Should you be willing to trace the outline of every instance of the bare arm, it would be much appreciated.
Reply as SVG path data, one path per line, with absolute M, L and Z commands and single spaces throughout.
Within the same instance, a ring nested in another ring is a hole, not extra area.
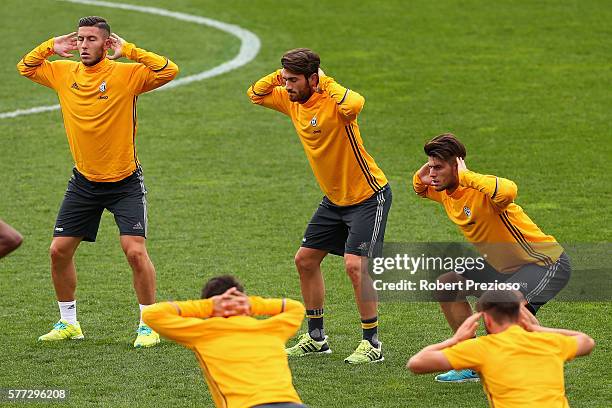
M 475 336 L 476 330 L 479 324 L 477 320 L 481 317 L 482 313 L 476 313 L 469 317 L 458 329 L 454 336 L 442 342 L 425 347 L 419 352 L 410 358 L 407 364 L 407 368 L 411 370 L 413 373 L 418 374 L 449 370 L 453 368 L 447 358 L 441 350 L 451 347 L 463 341 L 471 338 Z
M 452 367 L 446 356 L 440 351 L 446 348 L 458 344 L 451 338 L 439 343 L 428 346 L 422 349 L 421 351 L 410 358 L 407 364 L 407 368 L 415 374 L 421 374 L 440 371 L 446 371 L 452 369 Z
M 1 220 L 0 221 L 0 259 L 16 249 L 21 245 L 23 239 L 20 233 L 9 225 Z
M 576 338 L 577 346 L 576 356 L 582 356 L 590 354 L 595 346 L 595 341 L 588 335 L 582 332 L 564 329 L 550 328 L 541 326 L 537 320 L 524 308 L 522 307 L 520 311 L 520 316 L 519 323 L 525 330 L 533 332 L 555 333 Z

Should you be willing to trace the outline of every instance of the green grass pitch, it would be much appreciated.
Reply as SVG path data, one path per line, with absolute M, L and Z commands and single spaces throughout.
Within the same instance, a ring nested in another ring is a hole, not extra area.
M 611 242 L 612 152 L 610 133 L 612 90 L 612 8 L 607 0 L 519 1 L 323 1 L 296 3 L 269 1 L 129 0 L 135 4 L 156 6 L 217 19 L 244 27 L 260 36 L 262 48 L 254 62 L 221 76 L 140 98 L 137 146 L 149 193 L 150 235 L 148 245 L 158 273 L 159 300 L 197 298 L 202 282 L 214 274 L 231 273 L 241 277 L 250 293 L 301 299 L 293 258 L 304 229 L 321 196 L 295 132 L 286 116 L 251 105 L 244 92 L 253 81 L 277 68 L 284 50 L 309 46 L 320 53 L 325 72 L 367 98 L 359 123 L 367 148 L 390 179 L 395 194 L 385 240 L 399 242 L 463 240 L 438 205 L 416 198 L 409 185 L 412 174 L 425 160 L 421 145 L 436 134 L 452 130 L 468 145 L 467 167 L 513 179 L 519 186 L 518 201 L 542 229 L 562 242 Z M 131 349 L 139 309 L 131 285 L 131 273 L 118 244 L 118 234 L 111 215 L 104 214 L 97 244 L 82 244 L 77 256 L 79 317 L 87 339 L 66 344 L 40 344 L 35 341 L 58 317 L 46 252 L 72 163 L 59 111 L 0 120 L 0 216 L 25 234 L 24 246 L 0 263 L 0 388 L 58 387 L 72 391 L 64 406 L 188 407 L 213 405 L 192 352 L 167 341 L 150 351 Z M 360 327 L 350 284 L 339 258 L 328 258 L 323 265 L 327 285 L 326 326 L 334 353 L 326 358 L 291 361 L 295 386 L 306 403 L 313 407 L 486 407 L 486 400 L 479 384 L 450 385 L 433 383 L 432 376 L 414 376 L 404 369 L 407 358 L 426 344 L 446 338 L 450 333 L 436 304 L 384 303 L 379 307 L 386 362 L 377 365 L 353 367 L 342 362 L 360 340 Z M 2 0 L 0 16 L 3 60 L 0 64 L 0 112 L 58 103 L 54 92 L 18 76 L 15 66 L 21 56 L 45 39 L 72 31 L 79 17 L 94 14 L 106 16 L 115 32 L 140 46 L 170 57 L 181 67 L 181 77 L 208 69 L 232 58 L 240 48 L 237 38 L 210 28 L 140 13 L 47 0 L 32 1 Z M 610 303 L 554 303 L 545 306 L 539 316 L 545 325 L 573 327 L 591 334 L 598 344 L 592 355 L 566 365 L 566 390 L 572 407 L 603 407 L 611 404 L 610 360 Z

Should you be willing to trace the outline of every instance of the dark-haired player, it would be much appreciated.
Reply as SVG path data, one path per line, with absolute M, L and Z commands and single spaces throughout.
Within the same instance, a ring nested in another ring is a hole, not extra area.
M 521 306 L 521 298 L 514 291 L 487 291 L 479 298 L 477 306 L 479 312 L 466 319 L 451 338 L 443 342 L 425 347 L 410 359 L 407 366 L 413 373 L 420 374 L 448 370 L 452 368 L 456 370 L 471 369 L 481 373 L 482 385 L 491 407 L 502 408 L 537 407 L 569 407 L 565 392 L 563 363 L 576 357 L 587 355 L 591 352 L 595 344 L 592 338 L 582 332 L 542 327 L 531 313 Z M 488 335 L 474 338 L 478 322 L 482 315 Z
M 453 283 L 468 280 L 485 283 L 505 282 L 518 284 L 526 302 L 526 308 L 535 314 L 538 309 L 556 295 L 568 282 L 571 270 L 569 259 L 554 237 L 543 233 L 539 228 L 514 201 L 517 194 L 517 185 L 510 180 L 491 175 L 484 175 L 468 170 L 465 164 L 466 148 L 453 134 L 441 134 L 425 144 L 424 149 L 429 161 L 413 175 L 413 188 L 418 195 L 441 203 L 451 221 L 457 225 L 466 238 L 486 257 L 485 268 L 479 271 L 476 267 L 461 274 L 449 272 L 439 277 L 440 281 Z M 478 297 L 483 291 L 464 291 L 460 293 L 446 293 L 441 296 L 441 306 L 447 321 L 454 332 L 472 313 L 472 309 L 464 296 L 470 295 Z M 453 371 L 435 377 L 438 382 L 458 382 L 479 380 L 477 374 L 469 370 Z
M 106 209 L 113 213 L 120 233 L 120 244 L 133 271 L 133 281 L 140 308 L 155 302 L 155 271 L 145 245 L 147 233 L 147 215 L 146 192 L 142 170 L 136 154 L 135 140 L 137 131 L 136 102 L 139 95 L 159 87 L 172 80 L 178 74 L 178 67 L 166 58 L 139 48 L 111 32 L 109 25 L 104 18 L 92 16 L 80 19 L 77 32 L 49 39 L 24 56 L 17 66 L 20 74 L 57 92 L 60 103 L 67 136 L 74 162 L 74 168 L 54 228 L 54 237 L 50 247 L 51 271 L 61 317 L 49 333 L 38 338 L 43 341 L 84 338 L 77 318 L 75 295 L 77 278 L 74 262 L 74 255 L 81 241 L 95 241 L 102 213 Z M 153 346 L 159 342 L 159 336 L 141 321 L 134 347 Z M 80 62 L 62 59 L 50 62 L 46 59 L 55 54 L 69 59 L 73 50 L 79 50 Z M 122 63 L 114 61 L 122 56 L 136 63 Z M 106 55 L 109 49 L 113 50 L 113 55 Z
M 220 407 L 295 408 L 304 407 L 293 386 L 291 373 L 284 348 L 285 343 L 298 329 L 304 317 L 304 308 L 300 302 L 289 299 L 267 299 L 253 296 L 247 297 L 241 284 L 233 276 L 225 275 L 210 279 L 204 286 L 200 300 L 158 303 L 143 310 L 144 321 L 163 336 L 191 349 L 196 354 L 216 406 Z M 266 319 L 257 319 L 253 316 L 270 316 Z
M 300 248 L 294 258 L 299 273 L 302 295 L 307 309 L 308 332 L 303 334 L 297 344 L 286 350 L 291 357 L 331 352 L 323 326 L 323 311 L 325 288 L 320 264 L 328 253 L 343 256 L 346 271 L 351 280 L 361 320 L 363 339 L 353 353 L 344 360 L 348 363 L 357 364 L 384 361 L 382 349 L 377 333 L 378 324 L 377 299 L 367 273 L 367 258 L 377 255 L 381 250 L 388 213 L 391 205 L 392 195 L 385 175 L 365 149 L 356 119 L 366 101 L 361 95 L 340 85 L 320 69 L 320 57 L 307 48 L 298 48 L 285 53 L 281 59 L 282 68 L 260 79 L 249 88 L 247 93 L 253 103 L 276 110 L 290 117 L 301 141 L 308 160 L 324 196 L 307 227 Z

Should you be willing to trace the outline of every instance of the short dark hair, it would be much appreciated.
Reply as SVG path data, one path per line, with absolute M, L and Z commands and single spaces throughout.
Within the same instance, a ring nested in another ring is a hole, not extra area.
M 109 36 L 111 32 L 108 22 L 104 18 L 97 16 L 88 16 L 82 18 L 79 20 L 78 27 L 96 27 L 102 29 L 106 31 Z
M 307 48 L 298 48 L 287 51 L 281 58 L 281 66 L 292 73 L 302 74 L 307 78 L 311 76 L 312 74 L 317 73 L 320 65 L 320 58 L 318 54 Z
M 451 163 L 456 157 L 465 158 L 467 154 L 465 147 L 456 137 L 453 133 L 445 133 L 435 137 L 424 145 L 424 151 L 428 156 L 437 158 Z
M 512 322 L 518 321 L 519 316 L 519 312 L 521 305 L 519 296 L 513 290 L 491 290 L 483 293 L 477 303 L 477 311 L 489 314 L 497 323 Z
M 214 296 L 222 294 L 232 287 L 236 287 L 237 290 L 244 293 L 244 289 L 242 284 L 232 275 L 223 275 L 214 277 L 207 281 L 202 289 L 201 296 L 202 299 L 206 299 Z

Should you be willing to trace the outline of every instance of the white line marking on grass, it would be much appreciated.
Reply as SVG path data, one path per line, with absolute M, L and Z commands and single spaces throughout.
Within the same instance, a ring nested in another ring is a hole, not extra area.
M 81 4 L 135 11 L 172 18 L 183 21 L 190 22 L 218 29 L 228 33 L 238 38 L 241 42 L 240 51 L 233 59 L 211 69 L 189 76 L 177 79 L 157 89 L 158 90 L 165 90 L 210 78 L 217 76 L 238 68 L 248 63 L 254 59 L 258 53 L 261 45 L 259 38 L 253 33 L 236 25 L 226 23 L 212 19 L 195 15 L 158 8 L 91 0 L 57 0 Z M 20 116 L 56 110 L 61 106 L 57 105 L 42 106 L 0 113 L 0 119 L 14 118 Z
M 26 109 L 21 109 L 10 112 L 6 112 L 0 113 L 0 119 L 13 118 L 20 116 L 33 114 L 50 111 L 56 110 L 60 109 L 60 104 L 54 105 L 42 106 Z

